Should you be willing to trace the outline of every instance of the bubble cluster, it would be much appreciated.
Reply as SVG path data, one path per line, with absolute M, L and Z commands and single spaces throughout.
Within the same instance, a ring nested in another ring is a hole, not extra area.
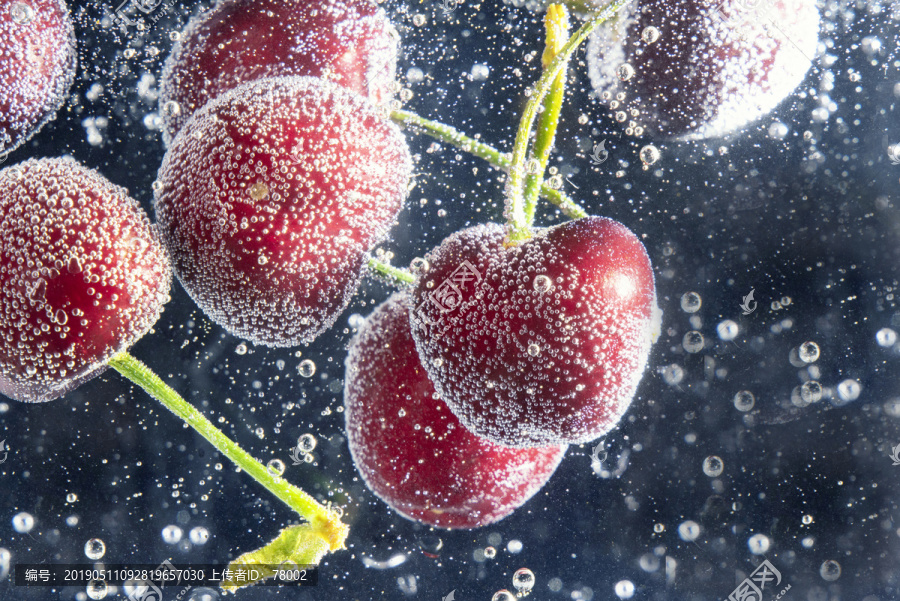
M 273 76 L 322 76 L 365 97 L 378 105 L 392 99 L 400 37 L 383 10 L 374 3 L 348 0 L 325 0 L 318 2 L 295 0 L 236 0 L 225 4 L 220 4 L 190 21 L 166 62 L 161 80 L 160 106 L 179 106 L 177 111 L 163 111 L 167 138 L 170 142 L 193 114 L 210 100 L 246 82 Z
M 171 275 L 167 256 L 145 214 L 127 192 L 70 159 L 30 160 L 0 171 L 0 335 L 5 343 L 0 346 L 0 392 L 18 400 L 36 402 L 54 399 L 104 370 L 107 360 L 142 337 L 157 320 L 168 297 Z
M 156 213 L 177 274 L 187 291 L 212 319 L 231 332 L 256 344 L 291 346 L 311 341 L 335 321 L 358 286 L 368 251 L 385 237 L 405 198 L 412 165 L 403 134 L 364 99 L 344 89 L 312 78 L 288 77 L 246 83 L 209 103 L 193 117 L 167 152 L 159 173 L 162 189 L 156 193 Z M 251 188 L 264 183 L 267 194 L 250 194 Z

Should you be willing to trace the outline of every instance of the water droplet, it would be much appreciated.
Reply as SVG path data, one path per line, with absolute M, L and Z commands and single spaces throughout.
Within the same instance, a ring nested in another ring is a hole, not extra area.
M 258 182 L 249 188 L 249 193 L 250 197 L 255 201 L 260 201 L 264 199 L 269 195 L 269 189 L 266 183 Z
M 314 375 L 316 370 L 316 366 L 314 362 L 310 359 L 306 359 L 298 365 L 298 371 L 301 376 L 306 378 L 310 378 Z
M 420 275 L 426 273 L 430 269 L 430 265 L 426 259 L 417 257 L 412 260 L 410 264 L 410 270 L 413 274 Z
M 702 467 L 704 473 L 710 477 L 716 477 L 722 474 L 724 469 L 724 465 L 723 461 L 719 456 L 711 455 L 704 459 Z
M 821 564 L 819 572 L 821 577 L 825 580 L 830 582 L 835 581 L 841 576 L 841 566 L 836 560 L 826 560 Z
M 731 320 L 724 320 L 718 324 L 716 330 L 720 339 L 724 341 L 730 341 L 736 338 L 740 329 L 738 324 Z
M 164 542 L 168 544 L 177 544 L 183 538 L 183 530 L 179 527 L 175 525 L 167 525 L 161 532 Z
M 648 26 L 643 29 L 641 34 L 641 38 L 645 43 L 650 44 L 654 43 L 658 40 L 660 36 L 660 32 L 656 27 L 652 26 Z
M 765 553 L 769 550 L 771 542 L 767 536 L 762 534 L 755 534 L 748 539 L 747 544 L 750 551 L 756 555 L 761 555 Z
M 534 357 L 539 355 L 541 351 L 540 345 L 533 343 L 527 347 L 527 351 L 530 356 Z
M 285 466 L 284 462 L 278 459 L 271 459 L 267 464 L 267 469 L 269 473 L 275 476 L 282 476 L 285 470 Z
M 621 81 L 627 81 L 631 79 L 635 74 L 635 70 L 633 66 L 628 63 L 624 63 L 618 67 L 616 72 L 618 77 Z
M 19 25 L 25 25 L 29 23 L 34 19 L 35 13 L 34 9 L 28 4 L 24 2 L 13 2 L 9 9 L 12 20 Z
M 106 599 L 108 592 L 108 586 L 103 580 L 91 580 L 86 587 L 86 594 L 90 599 L 97 600 Z
M 687 542 L 695 541 L 699 536 L 701 529 L 700 525 L 693 521 L 689 520 L 680 524 L 678 528 L 678 532 L 681 539 Z
M 799 347 L 798 356 L 805 364 L 813 363 L 820 357 L 820 351 L 818 346 L 815 342 L 809 341 L 804 343 Z
M 682 345 L 686 352 L 691 353 L 698 353 L 704 348 L 704 338 L 700 332 L 694 330 L 686 333 L 683 338 Z
M 484 552 L 483 550 L 484 556 L 488 559 L 492 559 L 496 557 L 496 553 L 497 553 L 496 549 L 492 546 L 487 546 L 489 547 L 485 547 Z
M 316 448 L 317 442 L 315 436 L 309 433 L 305 433 L 298 438 L 297 447 L 301 453 L 306 454 L 310 453 Z
M 551 278 L 545 275 L 539 275 L 534 278 L 533 283 L 534 290 L 539 293 L 546 293 L 552 290 L 553 284 Z
M 646 145 L 640 149 L 639 154 L 640 159 L 646 166 L 652 165 L 658 161 L 661 155 L 659 149 L 653 145 Z
M 533 588 L 536 580 L 533 572 L 527 568 L 520 568 L 513 574 L 513 584 L 521 597 L 529 593 Z
M 88 559 L 95 560 L 99 560 L 105 555 L 106 549 L 104 541 L 98 538 L 92 538 L 85 543 L 84 550 L 85 555 Z
M 629 599 L 633 597 L 635 590 L 634 584 L 628 580 L 621 580 L 614 585 L 614 591 L 617 597 L 621 599 Z
M 687 313 L 696 313 L 701 308 L 702 302 L 700 295 L 695 292 L 688 292 L 683 294 L 680 302 L 682 310 Z
M 33 516 L 26 512 L 21 512 L 14 515 L 12 519 L 12 524 L 15 531 L 22 534 L 30 532 L 33 528 L 35 524 L 35 520 Z
M 191 529 L 189 533 L 189 538 L 192 543 L 196 545 L 203 545 L 207 543 L 210 537 L 210 534 L 207 528 L 200 526 Z
M 749 391 L 744 390 L 737 393 L 734 398 L 733 401 L 735 407 L 738 411 L 745 412 L 749 411 L 754 407 L 755 401 L 754 395 Z

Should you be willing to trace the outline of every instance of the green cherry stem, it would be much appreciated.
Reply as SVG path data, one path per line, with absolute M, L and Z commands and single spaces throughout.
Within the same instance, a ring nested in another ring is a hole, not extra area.
M 508 224 L 507 242 L 515 243 L 527 240 L 531 235 L 530 228 L 531 224 L 525 210 L 524 196 L 525 164 L 527 156 L 529 137 L 539 108 L 557 76 L 563 71 L 570 57 L 591 32 L 615 15 L 632 0 L 613 0 L 600 11 L 589 18 L 572 36 L 542 74 L 534 88 L 525 108 L 517 131 L 506 190 L 506 205 L 505 214 Z
M 373 273 L 386 279 L 391 283 L 397 285 L 409 285 L 415 283 L 415 276 L 403 269 L 395 267 L 369 256 L 367 266 Z
M 540 189 L 553 145 L 565 94 L 566 70 L 565 65 L 563 70 L 557 75 L 543 104 L 543 109 L 540 115 L 536 137 L 532 150 L 532 161 L 537 161 L 538 169 L 526 177 L 524 196 L 524 204 L 525 217 L 529 225 L 533 223 Z M 547 68 L 568 39 L 569 22 L 565 6 L 560 4 L 550 4 L 545 15 L 546 43 L 542 59 L 542 68 Z
M 489 145 L 474 139 L 460 132 L 451 126 L 427 119 L 409 111 L 396 110 L 391 113 L 392 120 L 399 124 L 452 145 L 461 150 L 483 159 L 495 167 L 508 172 L 511 163 L 508 153 L 503 153 Z M 588 213 L 562 192 L 542 183 L 540 187 L 541 195 L 558 207 L 563 214 L 573 219 L 586 217 Z
M 324 539 L 332 551 L 343 548 L 349 528 L 341 521 L 338 513 L 320 504 L 310 495 L 278 476 L 274 475 L 260 462 L 245 451 L 216 427 L 211 422 L 145 365 L 127 352 L 116 354 L 110 361 L 109 365 L 160 402 L 207 440 L 218 450 L 302 517 L 310 523 L 314 535 Z

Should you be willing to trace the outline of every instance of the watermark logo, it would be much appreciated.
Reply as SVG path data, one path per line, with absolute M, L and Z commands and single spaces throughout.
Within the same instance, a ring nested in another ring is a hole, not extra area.
M 893 461 L 892 465 L 896 466 L 900 464 L 900 444 L 899 444 L 893 448 L 890 457 Z
M 887 153 L 892 165 L 900 165 L 900 144 L 894 144 L 887 147 Z
M 480 272 L 467 260 L 454 270 L 435 290 L 428 294 L 423 302 L 416 308 L 415 316 L 427 325 L 437 325 L 427 318 L 427 309 L 429 304 L 438 309 L 441 314 L 449 313 L 460 306 L 465 298 L 464 293 L 469 283 L 480 284 L 483 278 Z
M 763 601 L 763 590 L 771 583 L 770 589 L 780 584 L 782 577 L 780 573 L 768 560 L 764 560 L 755 570 L 736 587 L 728 597 L 727 601 Z M 779 600 L 785 592 L 790 589 L 790 584 L 775 598 Z
M 8 449 L 5 444 L 5 439 L 0 442 L 0 454 L 2 454 L 2 457 L 0 457 L 0 464 L 4 464 L 7 459 L 8 455 Z M 900 445 L 897 446 L 900 448 Z
M 597 467 L 602 468 L 602 463 L 606 460 L 608 455 L 604 447 L 605 447 L 604 441 L 600 441 L 592 450 L 591 461 L 592 467 Z
M 290 456 L 292 460 L 292 464 L 295 466 L 300 465 L 306 463 L 306 459 L 307 454 L 299 445 L 291 450 Z
M 751 289 L 750 293 L 743 297 L 740 307 L 743 311 L 743 315 L 749 315 L 754 312 L 757 307 L 757 303 L 754 299 L 754 293 L 755 289 Z
M 449 594 L 442 598 L 442 601 L 454 601 L 455 599 L 455 590 L 454 588 Z
M 2 154 L 0 154 L 0 164 L 2 164 L 7 160 L 8 156 L 8 154 L 4 153 Z
M 173 3 L 163 4 L 162 0 L 124 0 L 114 11 L 115 18 L 125 30 L 129 27 L 134 27 L 139 31 L 139 35 L 143 35 L 150 25 L 154 24 L 165 14 L 173 8 Z M 162 10 L 157 11 L 162 5 Z
M 606 138 L 601 143 L 594 145 L 591 158 L 591 163 L 594 165 L 600 165 L 608 159 L 609 153 L 605 148 Z
M 445 15 L 449 16 L 453 13 L 457 6 L 457 0 L 442 0 L 442 9 Z

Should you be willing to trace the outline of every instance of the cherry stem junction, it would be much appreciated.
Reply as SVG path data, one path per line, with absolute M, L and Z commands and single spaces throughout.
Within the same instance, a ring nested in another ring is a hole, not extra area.
M 412 285 L 415 281 L 415 275 L 406 270 L 392 266 L 370 256 L 367 263 L 369 270 L 375 274 L 380 276 L 387 280 L 394 285 Z
M 553 145 L 565 94 L 566 70 L 565 66 L 553 81 L 550 91 L 544 101 L 533 148 L 524 190 L 525 214 L 529 226 L 533 223 L 540 189 Z M 560 4 L 550 4 L 545 15 L 546 43 L 541 64 L 545 70 L 558 54 L 567 40 L 569 28 L 568 16 L 565 6 Z
M 310 523 L 312 535 L 326 540 L 331 551 L 342 550 L 349 528 L 341 521 L 338 513 L 320 504 L 310 495 L 269 471 L 265 466 L 230 439 L 195 408 L 164 382 L 148 367 L 128 353 L 124 352 L 116 355 L 109 361 L 109 365 L 160 402 L 213 445 L 218 450 L 302 517 Z
M 551 89 L 556 78 L 564 69 L 570 57 L 591 32 L 615 15 L 632 0 L 613 0 L 600 11 L 591 17 L 572 35 L 549 65 L 544 70 L 533 90 L 523 112 L 515 140 L 506 189 L 506 204 L 504 213 L 508 224 L 507 242 L 515 243 L 530 239 L 531 220 L 526 212 L 524 199 L 525 167 L 528 151 L 528 142 L 538 109 Z
M 461 150 L 483 159 L 496 168 L 508 172 L 511 162 L 509 154 L 501 152 L 492 146 L 472 138 L 460 132 L 451 126 L 428 119 L 404 110 L 393 110 L 391 116 L 392 120 L 399 124 L 447 143 Z M 539 189 L 542 196 L 558 207 L 563 214 L 572 219 L 579 219 L 587 216 L 587 212 L 561 191 L 552 188 L 545 184 L 541 184 Z

